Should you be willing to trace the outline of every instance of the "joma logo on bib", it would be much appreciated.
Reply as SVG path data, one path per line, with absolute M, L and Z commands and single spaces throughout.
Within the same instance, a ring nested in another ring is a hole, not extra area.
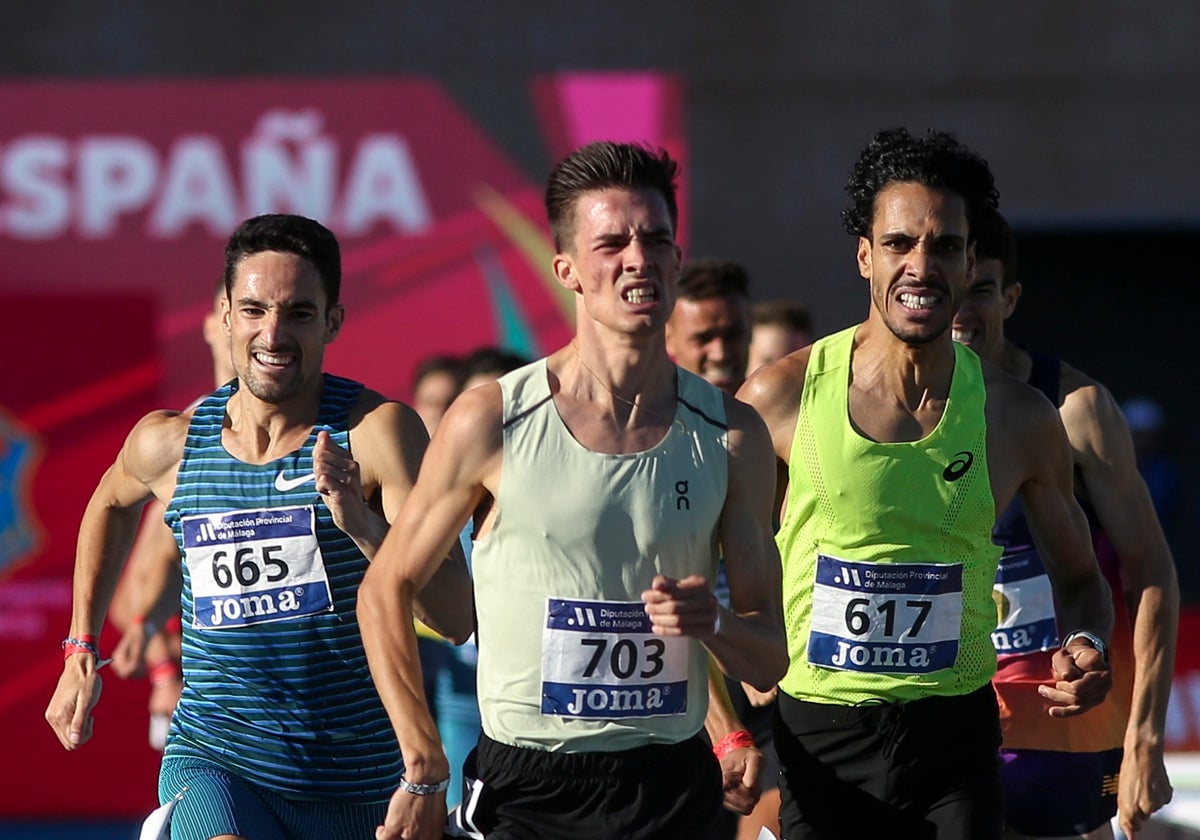
M 303 605 L 298 592 L 288 589 L 278 591 L 227 597 L 215 597 L 211 599 L 211 611 L 207 624 L 211 627 L 219 627 L 226 621 L 242 624 L 248 619 L 256 619 L 285 618 L 288 614 L 299 612 Z
M 572 698 L 567 704 L 567 713 L 574 716 L 584 716 L 596 712 L 626 713 L 637 712 L 653 712 L 665 708 L 663 690 L 659 688 L 637 689 L 602 688 L 571 688 Z
M 931 661 L 931 648 L 917 645 L 891 646 L 870 646 L 854 644 L 838 638 L 836 651 L 830 659 L 833 666 L 845 668 L 865 668 L 889 670 L 922 669 L 928 667 Z

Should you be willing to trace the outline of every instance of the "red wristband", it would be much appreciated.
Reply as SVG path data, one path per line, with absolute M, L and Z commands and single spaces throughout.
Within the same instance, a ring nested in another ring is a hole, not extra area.
M 148 677 L 152 685 L 159 685 L 166 682 L 181 679 L 182 674 L 180 664 L 171 659 L 167 659 L 150 666 L 148 670 Z
M 741 748 L 752 748 L 756 746 L 751 734 L 746 730 L 736 730 L 725 735 L 713 745 L 713 751 L 716 757 L 720 759 L 733 750 Z
M 71 656 L 80 653 L 89 653 L 99 661 L 98 637 L 88 634 L 80 634 L 79 636 L 69 637 L 62 642 L 63 655 L 65 660 Z
M 177 635 L 181 634 L 181 617 L 179 613 L 175 613 L 164 625 L 163 630 L 169 634 Z

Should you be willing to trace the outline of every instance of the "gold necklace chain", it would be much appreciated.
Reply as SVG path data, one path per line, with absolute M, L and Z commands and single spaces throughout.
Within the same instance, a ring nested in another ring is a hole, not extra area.
M 668 420 L 659 414 L 647 408 L 643 408 L 638 401 L 628 399 L 619 394 L 611 387 L 583 360 L 576 342 L 573 338 L 570 343 L 576 359 L 586 372 L 605 390 L 614 398 L 639 411 L 644 412 L 651 417 L 668 425 L 678 425 L 681 431 L 686 433 L 686 428 L 681 421 L 674 417 Z

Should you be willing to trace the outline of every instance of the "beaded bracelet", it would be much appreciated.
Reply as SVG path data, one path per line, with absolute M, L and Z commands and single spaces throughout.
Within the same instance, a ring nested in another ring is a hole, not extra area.
M 64 654 L 64 660 L 75 654 L 82 653 L 90 653 L 98 662 L 100 658 L 98 644 L 98 640 L 96 636 L 86 634 L 82 634 L 77 637 L 69 637 L 63 640 L 61 644 Z
M 402 776 L 399 783 L 399 787 L 406 792 L 414 795 L 423 796 L 432 795 L 446 791 L 449 787 L 450 779 L 449 777 L 436 784 L 430 784 L 410 783 Z
M 713 745 L 713 751 L 716 757 L 720 759 L 733 750 L 741 748 L 752 748 L 756 745 L 750 732 L 746 730 L 735 730 L 725 735 Z

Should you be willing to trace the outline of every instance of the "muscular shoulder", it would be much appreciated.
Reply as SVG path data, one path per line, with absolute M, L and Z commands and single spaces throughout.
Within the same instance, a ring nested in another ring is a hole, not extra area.
M 438 427 L 438 436 L 466 445 L 473 441 L 500 441 L 504 422 L 503 397 L 499 383 L 492 382 L 461 393 L 450 406 Z
M 400 402 L 388 399 L 376 391 L 364 388 L 350 414 L 349 423 L 350 445 L 356 459 L 362 467 L 366 478 L 386 476 L 406 463 L 413 474 L 428 444 L 429 437 L 419 416 L 412 408 Z
M 762 367 L 751 376 L 738 392 L 737 398 L 752 407 L 762 419 L 768 431 L 777 455 L 786 460 L 794 434 L 811 349 L 809 345 L 769 365 Z
M 120 458 L 123 466 L 129 474 L 147 484 L 176 469 L 181 461 L 186 441 L 191 414 L 172 410 L 159 410 L 147 414 L 131 430 L 122 449 Z
M 986 361 L 981 362 L 987 394 L 987 415 L 989 438 L 998 434 L 1019 441 L 1025 440 L 1034 441 L 1047 432 L 1061 433 L 1059 416 L 1054 406 L 1040 391 L 1010 375 L 1001 368 Z
M 1060 374 L 1062 401 L 1059 412 L 1077 463 L 1104 456 L 1105 452 L 1118 445 L 1123 447 L 1127 444 L 1128 434 L 1127 426 L 1116 400 L 1105 386 L 1079 370 L 1063 363 Z
M 744 384 L 737 394 L 739 399 L 753 406 L 764 416 L 785 407 L 798 408 L 812 347 L 810 345 L 772 363 L 759 368 Z
M 395 433 L 403 437 L 414 435 L 418 438 L 429 439 L 419 415 L 410 407 L 398 401 L 392 400 L 373 390 L 364 388 L 350 414 L 349 421 L 351 440 L 356 446 L 361 440 L 380 434 Z
M 769 432 L 763 419 L 753 407 L 742 401 L 727 394 L 723 396 L 731 451 L 744 450 L 747 446 L 754 447 L 769 446 Z

